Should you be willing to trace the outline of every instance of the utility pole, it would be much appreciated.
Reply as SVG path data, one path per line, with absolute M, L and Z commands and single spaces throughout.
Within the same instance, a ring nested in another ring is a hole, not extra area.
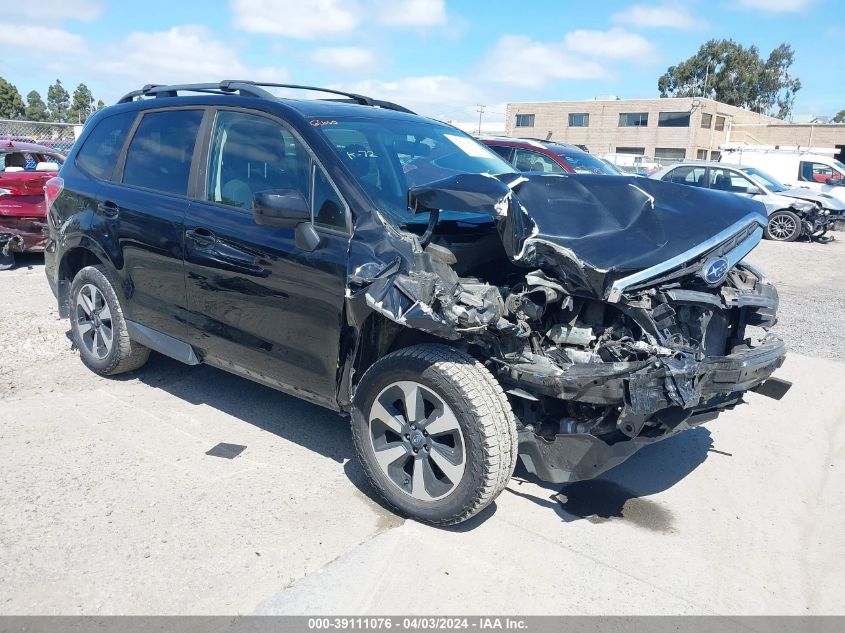
M 485 104 L 477 104 L 477 111 L 479 114 L 478 126 L 477 131 L 477 135 L 480 136 L 482 127 L 482 118 L 484 110 L 486 106 Z

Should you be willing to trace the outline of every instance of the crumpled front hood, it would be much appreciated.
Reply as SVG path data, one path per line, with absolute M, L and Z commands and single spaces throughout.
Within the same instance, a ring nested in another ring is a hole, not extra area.
M 786 191 L 778 192 L 778 195 L 820 203 L 823 208 L 834 211 L 845 211 L 845 202 L 838 199 L 833 196 L 805 188 L 791 188 Z
M 574 292 L 601 297 L 614 279 L 660 264 L 690 250 L 749 216 L 757 216 L 763 225 L 766 221 L 766 208 L 757 201 L 731 194 L 644 178 L 590 175 L 531 175 L 498 179 L 470 174 L 411 189 L 411 198 L 420 202 L 424 207 L 492 214 L 495 219 L 508 256 L 518 265 L 543 269 L 553 274 Z

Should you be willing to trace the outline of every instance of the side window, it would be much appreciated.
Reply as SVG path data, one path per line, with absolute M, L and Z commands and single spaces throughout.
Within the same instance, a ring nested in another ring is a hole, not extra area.
M 314 164 L 314 178 L 312 206 L 313 221 L 315 225 L 346 231 L 346 213 L 344 204 L 320 167 Z
M 711 168 L 710 173 L 710 187 L 713 189 L 735 193 L 747 193 L 748 189 L 756 186 L 744 176 L 732 170 L 715 168 Z
M 676 168 L 665 175 L 662 180 L 682 184 L 694 186 L 706 187 L 705 176 L 705 167 L 684 166 Z
M 825 184 L 828 179 L 831 178 L 838 180 L 842 179 L 841 173 L 835 172 L 831 166 L 821 163 L 805 161 L 801 161 L 800 165 L 799 180 L 807 182 L 813 182 Z
M 80 168 L 94 177 L 107 180 L 111 175 L 128 133 L 138 112 L 132 111 L 114 115 L 101 119 L 90 133 L 77 153 L 75 161 Z
M 309 199 L 310 187 L 310 157 L 300 142 L 281 124 L 262 116 L 239 112 L 219 111 L 216 118 L 210 146 L 206 198 L 210 201 L 245 209 L 252 209 L 254 195 L 261 191 L 280 189 L 295 189 L 300 191 L 305 199 Z
M 122 182 L 126 184 L 178 195 L 187 195 L 192 157 L 199 127 L 203 114 L 202 110 L 176 110 L 172 111 L 154 112 L 145 114 L 128 148 Z
M 507 161 L 510 161 L 511 151 L 512 153 L 512 148 L 508 146 L 504 146 L 488 145 L 489 150 L 490 149 Z
M 549 157 L 537 152 L 521 149 L 515 149 L 513 164 L 518 171 L 527 172 L 561 173 L 565 171 L 561 166 Z

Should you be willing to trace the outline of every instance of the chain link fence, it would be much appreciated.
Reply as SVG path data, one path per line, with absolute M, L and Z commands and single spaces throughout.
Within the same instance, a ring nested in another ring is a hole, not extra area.
M 0 119 L 0 141 L 7 140 L 40 144 L 64 153 L 68 152 L 84 126 L 78 124 L 54 123 L 14 120 L 6 120 Z

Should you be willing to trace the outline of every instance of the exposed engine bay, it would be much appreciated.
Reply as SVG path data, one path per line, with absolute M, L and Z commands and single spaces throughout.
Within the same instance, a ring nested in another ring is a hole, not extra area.
M 709 192 L 659 182 L 607 177 L 520 177 L 507 183 L 480 174 L 450 179 L 410 191 L 410 205 L 428 216 L 428 223 L 405 228 L 411 233 L 407 259 L 399 256 L 381 264 L 366 262 L 350 275 L 351 299 L 400 325 L 464 344 L 496 376 L 508 396 L 519 423 L 520 456 L 527 469 L 543 479 L 560 482 L 591 478 L 626 459 L 641 447 L 697 425 L 740 403 L 744 392 L 753 389 L 781 398 L 789 384 L 769 377 L 784 362 L 785 344 L 771 333 L 752 338 L 749 326 L 765 331 L 776 323 L 777 292 L 760 271 L 740 260 L 759 242 L 767 219 L 761 205 L 738 197 L 732 209 L 720 208 L 699 224 L 685 220 L 683 205 L 701 210 Z M 442 209 L 489 215 L 493 223 L 478 223 L 439 215 Z M 659 194 L 674 196 L 671 207 L 659 203 Z

